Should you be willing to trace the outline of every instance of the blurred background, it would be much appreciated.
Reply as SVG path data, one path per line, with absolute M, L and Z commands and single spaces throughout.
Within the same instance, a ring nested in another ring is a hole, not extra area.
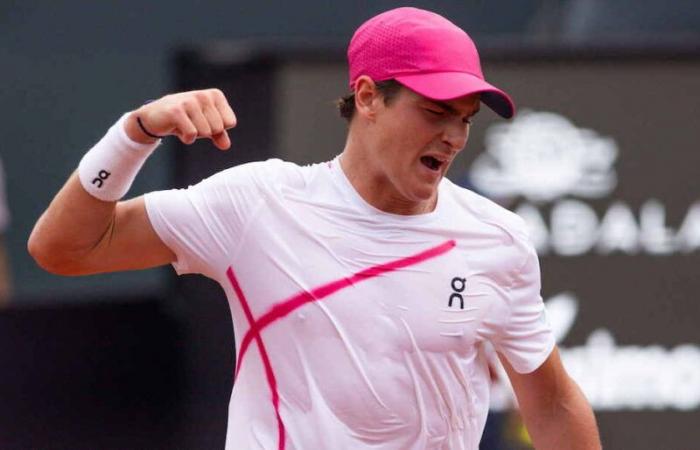
M 397 6 L 418 6 L 441 13 L 468 31 L 479 47 L 486 78 L 512 94 L 520 111 L 514 120 L 504 122 L 482 108 L 463 156 L 451 168 L 450 178 L 516 211 L 527 221 L 542 262 L 543 296 L 568 369 L 579 382 L 596 410 L 606 449 L 696 449 L 700 413 L 700 94 L 700 3 L 691 0 L 639 1 L 568 0 L 284 2 L 171 1 L 166 5 L 128 0 L 123 2 L 7 1 L 0 3 L 0 62 L 2 144 L 0 148 L 0 355 L 0 449 L 223 448 L 234 357 L 233 332 L 223 292 L 209 280 L 194 276 L 177 278 L 169 267 L 148 271 L 75 278 L 56 277 L 40 270 L 26 252 L 26 241 L 34 223 L 85 152 L 122 113 L 172 91 L 218 86 L 227 94 L 239 118 L 231 152 L 219 153 L 206 141 L 186 149 L 170 139 L 147 162 L 129 195 L 192 184 L 213 172 L 242 162 L 277 157 L 301 163 L 328 160 L 342 150 L 346 125 L 334 112 L 333 101 L 348 91 L 344 52 L 354 29 L 372 15 Z M 481 449 L 529 449 L 505 382 L 494 383 L 493 410 Z

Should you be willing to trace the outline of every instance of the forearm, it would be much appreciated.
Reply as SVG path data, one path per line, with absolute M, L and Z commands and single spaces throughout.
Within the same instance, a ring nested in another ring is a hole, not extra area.
M 532 373 L 517 373 L 505 357 L 500 358 L 515 391 L 524 422 L 537 450 L 596 450 L 601 448 L 598 431 L 592 410 L 586 398 L 578 386 L 565 371 L 557 348 L 555 347 L 545 361 Z
M 543 408 L 537 411 L 531 411 L 524 416 L 525 422 L 536 449 L 541 450 L 559 450 L 564 448 L 574 450 L 595 450 L 601 448 L 598 430 L 593 412 L 586 398 L 574 381 L 570 380 L 566 387 L 566 393 L 556 396 L 556 400 L 552 401 L 550 408 Z
M 54 198 L 49 206 L 36 223 L 29 240 L 29 251 L 38 263 L 48 271 L 60 274 L 70 274 L 75 272 L 80 262 L 104 240 L 109 238 L 110 231 L 114 225 L 117 202 L 108 202 L 99 200 L 86 192 L 75 171 Z

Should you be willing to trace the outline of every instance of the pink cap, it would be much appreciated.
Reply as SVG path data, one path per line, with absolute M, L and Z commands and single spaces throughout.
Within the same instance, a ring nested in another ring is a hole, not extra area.
M 348 56 L 350 75 L 350 88 L 354 90 L 356 80 L 362 75 L 367 75 L 375 81 L 394 79 L 410 89 L 428 98 L 436 100 L 448 100 L 476 93 L 481 93 L 481 101 L 503 117 L 508 118 L 513 117 L 515 108 L 512 100 L 506 93 L 485 81 L 481 69 L 479 55 L 473 42 L 466 32 L 440 15 L 416 8 L 402 7 L 385 12 L 368 20 L 357 29 L 348 47 Z

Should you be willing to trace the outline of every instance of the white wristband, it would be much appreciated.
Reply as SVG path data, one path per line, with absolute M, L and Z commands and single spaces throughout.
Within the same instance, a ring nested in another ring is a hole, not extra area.
M 125 123 L 130 113 L 126 113 L 109 129 L 105 136 L 86 153 L 80 162 L 78 169 L 79 178 L 85 190 L 93 196 L 104 201 L 116 201 L 120 199 L 127 193 L 137 174 L 147 158 L 161 142 L 160 140 L 151 144 L 144 144 L 133 141 L 125 132 Z

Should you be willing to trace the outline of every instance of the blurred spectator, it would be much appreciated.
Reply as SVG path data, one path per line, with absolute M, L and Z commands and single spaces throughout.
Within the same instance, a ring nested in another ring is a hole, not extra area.
M 10 216 L 6 198 L 4 168 L 0 159 L 0 307 L 5 306 L 9 303 L 11 294 L 11 280 L 9 264 L 5 241 L 6 233 L 9 223 Z

